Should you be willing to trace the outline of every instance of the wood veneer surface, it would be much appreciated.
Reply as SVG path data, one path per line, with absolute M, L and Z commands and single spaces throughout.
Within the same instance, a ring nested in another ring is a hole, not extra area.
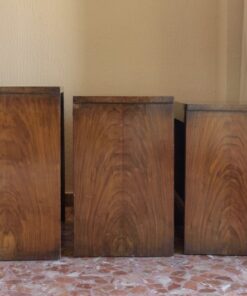
M 91 103 L 78 105 L 75 99 L 74 112 L 74 182 L 75 204 L 75 256 L 158 256 L 171 255 L 173 250 L 173 131 L 172 104 L 95 104 Z
M 186 127 L 186 198 L 185 241 L 185 252 L 188 254 L 208 254 L 231 255 L 247 255 L 247 169 L 247 112 L 199 112 L 194 111 L 192 112 L 187 112 Z
M 15 87 L 12 91 L 0 95 L 0 260 L 7 260 L 55 259 L 60 256 L 60 182 L 61 178 L 60 171 L 60 95 L 53 95 L 49 90 L 43 94 L 16 93 Z

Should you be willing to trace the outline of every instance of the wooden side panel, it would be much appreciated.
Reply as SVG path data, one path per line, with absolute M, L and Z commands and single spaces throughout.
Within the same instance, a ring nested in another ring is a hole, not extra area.
M 201 112 L 188 112 L 187 121 L 186 154 L 186 218 L 185 241 L 185 250 L 187 254 L 208 254 L 231 255 L 247 255 L 247 169 L 247 113 L 243 112 Z
M 10 94 L 0 96 L 0 260 L 7 260 L 55 259 L 60 256 L 60 116 L 59 97 L 52 95 Z
M 173 251 L 173 134 L 172 105 L 158 104 L 154 105 L 136 104 L 110 104 L 106 105 L 83 104 L 75 105 L 74 114 L 74 181 L 75 203 L 75 256 L 156 256 L 171 255 Z

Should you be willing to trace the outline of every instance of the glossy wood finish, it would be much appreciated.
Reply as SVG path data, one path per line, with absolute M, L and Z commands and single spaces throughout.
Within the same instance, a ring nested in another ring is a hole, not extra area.
M 246 106 L 239 105 L 232 108 L 221 106 L 198 107 L 188 106 L 186 114 L 186 193 L 185 230 L 185 252 L 188 254 L 207 254 L 230 255 L 247 255 L 247 166 L 247 111 Z
M 0 88 L 0 260 L 57 259 L 60 255 L 60 185 L 61 180 L 60 169 L 60 95 L 57 89 L 48 88 L 46 93 L 44 87 L 39 94 L 36 87 L 33 92 L 31 88 Z
M 145 100 L 138 103 L 121 103 L 116 97 L 116 104 L 112 98 L 109 103 L 105 101 L 101 104 L 86 101 L 82 101 L 75 100 L 74 109 L 74 183 L 75 205 L 75 256 L 167 256 L 173 254 L 173 120 L 173 104 L 167 103 L 151 104 L 146 104 Z

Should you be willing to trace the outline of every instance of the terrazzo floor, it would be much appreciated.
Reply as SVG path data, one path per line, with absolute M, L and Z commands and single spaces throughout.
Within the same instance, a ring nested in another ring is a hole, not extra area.
M 74 296 L 98 296 L 111 295 L 115 296 L 134 295 L 186 295 L 190 296 L 197 295 L 247 295 L 247 257 L 225 257 L 203 256 L 186 256 L 178 254 L 170 258 L 94 258 L 88 259 L 72 258 L 72 224 L 69 223 L 64 226 L 63 235 L 63 256 L 60 261 L 30 262 L 10 262 L 0 263 L 0 296 L 65 296 L 69 295 Z

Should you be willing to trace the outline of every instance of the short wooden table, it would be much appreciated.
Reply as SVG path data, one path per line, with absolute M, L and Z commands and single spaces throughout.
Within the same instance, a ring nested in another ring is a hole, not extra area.
M 0 88 L 0 260 L 24 260 L 57 259 L 60 255 L 60 218 L 61 154 L 61 119 L 61 104 L 59 88 L 25 88 Z
M 173 99 L 168 97 L 74 97 L 74 174 L 75 214 L 75 256 L 168 256 L 173 254 L 173 110 Z
M 192 254 L 240 255 L 247 255 L 247 106 L 237 105 L 201 105 L 190 104 L 186 105 L 180 105 L 180 118 L 184 123 L 186 127 L 186 135 L 185 140 L 186 144 L 185 159 L 186 157 L 185 200 L 185 254 Z

